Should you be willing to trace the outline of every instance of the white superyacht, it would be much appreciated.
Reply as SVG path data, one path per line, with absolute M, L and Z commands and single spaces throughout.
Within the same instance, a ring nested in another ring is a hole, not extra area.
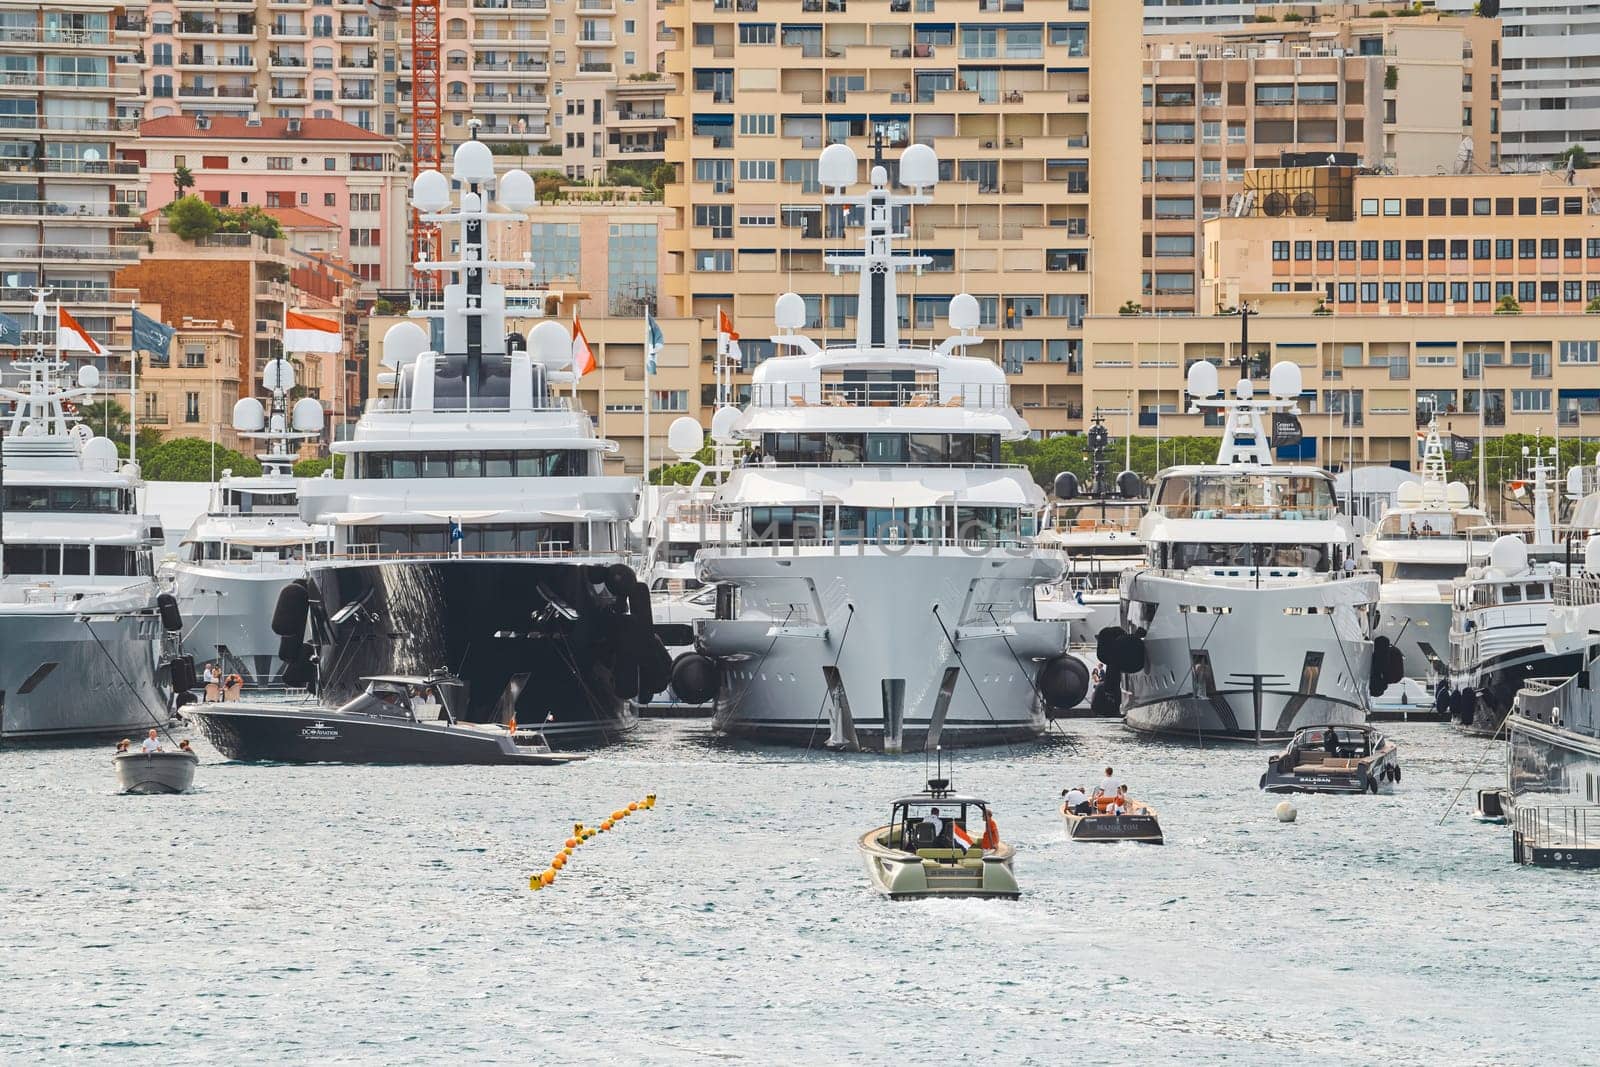
M 1424 444 L 1420 481 L 1405 481 L 1398 487 L 1395 506 L 1387 510 L 1367 538 L 1366 547 L 1370 563 L 1381 575 L 1378 634 L 1402 651 L 1405 677 L 1420 680 L 1436 679 L 1448 673 L 1453 581 L 1488 558 L 1490 522 L 1482 507 L 1472 506 L 1466 484 L 1448 481 L 1445 454 L 1435 415 L 1430 419 Z
M 687 701 L 715 695 L 715 728 L 724 734 L 789 743 L 887 751 L 995 743 L 1041 735 L 1049 707 L 1076 705 L 1086 689 L 1086 669 L 1064 653 L 1069 623 L 1036 616 L 1035 592 L 1063 575 L 1063 558 L 1032 545 L 1045 496 L 1024 468 L 1000 463 L 1000 442 L 1026 438 L 1029 429 L 1010 404 L 1004 373 L 993 361 L 961 354 L 977 341 L 978 302 L 964 293 L 950 300 L 951 337 L 925 348 L 900 340 L 895 274 L 927 260 L 895 252 L 894 212 L 928 201 L 938 162 L 928 147 L 914 144 L 901 157 L 899 175 L 913 195 L 891 193 L 885 168 L 874 164 L 866 196 L 844 194 L 858 179 L 857 160 L 847 145 L 832 145 L 819 158 L 819 175 L 831 205 L 848 206 L 864 227 L 864 253 L 828 255 L 829 265 L 861 273 L 856 342 L 824 348 L 802 333 L 805 304 L 797 294 L 781 295 L 775 308 L 780 353 L 755 370 L 750 403 L 742 412 L 717 415 L 712 434 L 759 447 L 719 488 L 715 506 L 737 517 L 738 545 L 704 547 L 697 555 L 697 575 L 717 589 L 714 618 L 698 623 L 697 652 L 677 659 L 673 687 Z
M 93 395 L 100 376 L 93 365 L 80 368 L 77 388 L 67 386 L 68 361 L 59 353 L 47 354 L 42 346 L 30 358 L 14 360 L 11 367 L 27 376 L 0 394 L 13 405 L 0 454 L 3 488 L 0 599 L 0 740 L 49 739 L 128 733 L 167 719 L 162 673 L 162 626 L 153 571 L 153 547 L 162 537 L 158 518 L 138 511 L 142 484 L 137 465 L 120 463 L 115 443 L 74 422 L 68 407 Z M 35 309 L 39 337 L 45 336 L 46 314 L 42 295 Z
M 1283 362 L 1272 369 L 1269 397 L 1256 397 L 1251 380 L 1240 379 L 1233 399 L 1219 398 L 1215 365 L 1199 361 L 1189 371 L 1188 390 L 1195 410 L 1213 408 L 1226 420 L 1215 464 L 1178 466 L 1161 471 L 1140 534 L 1148 549 L 1148 567 L 1124 574 L 1122 592 L 1125 631 L 1123 661 L 1125 723 L 1135 731 L 1196 739 L 1283 739 L 1308 725 L 1364 723 L 1369 710 L 1369 687 L 1381 691 L 1383 678 L 1375 678 L 1372 632 L 1380 581 L 1375 574 L 1354 570 L 1357 542 L 1353 527 L 1336 509 L 1332 477 L 1320 468 L 1274 464 L 1264 414 L 1294 414 L 1301 389 L 1299 367 Z M 1388 674 L 1391 678 L 1399 658 L 1387 655 Z
M 281 683 L 280 638 L 271 630 L 270 619 L 282 587 L 307 575 L 305 559 L 315 550 L 329 548 L 330 531 L 303 521 L 299 515 L 297 482 L 292 472 L 299 442 L 320 436 L 324 413 L 318 401 L 307 396 L 290 405 L 287 397 L 295 382 L 292 364 L 281 358 L 270 361 L 263 371 L 264 384 L 272 391 L 269 406 L 254 398 L 243 398 L 234 405 L 233 424 L 242 437 L 264 441 L 267 451 L 259 455 L 263 472 L 257 476 L 235 475 L 226 470 L 213 490 L 207 513 L 196 520 L 182 539 L 178 560 L 173 569 L 173 589 L 185 619 L 184 648 L 200 662 L 215 661 L 224 675 L 236 672 L 251 689 Z

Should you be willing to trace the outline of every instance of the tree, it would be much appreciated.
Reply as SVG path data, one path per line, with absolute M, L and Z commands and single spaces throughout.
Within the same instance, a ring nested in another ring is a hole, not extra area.
M 1555 157 L 1555 163 L 1556 169 L 1563 169 L 1570 162 L 1574 169 L 1587 169 L 1592 165 L 1591 160 L 1586 151 L 1581 145 L 1574 144 Z
M 298 478 L 313 478 L 320 477 L 331 465 L 336 477 L 342 477 L 345 466 L 345 455 L 340 454 L 330 457 L 322 457 L 300 460 L 294 463 L 292 470 L 293 475 Z
M 1141 314 L 1143 309 L 1141 304 L 1129 298 L 1118 310 L 1118 314 L 1124 316 L 1135 316 Z
M 107 437 L 115 441 L 125 442 L 128 434 L 129 420 L 128 410 L 114 399 L 106 398 L 81 405 L 78 410 L 80 421 L 91 428 L 96 435 Z
M 148 480 L 199 482 L 211 480 L 214 472 L 218 478 L 225 468 L 237 475 L 254 476 L 261 474 L 261 464 L 254 458 L 202 439 L 185 437 L 165 441 L 148 455 L 140 457 L 144 475 Z
M 1134 436 L 1130 445 L 1123 439 L 1114 437 L 1106 453 L 1112 481 L 1126 466 L 1148 482 L 1160 468 L 1179 463 L 1211 462 L 1216 457 L 1219 441 L 1214 437 L 1166 437 L 1158 441 L 1154 437 Z M 1035 482 L 1048 490 L 1059 472 L 1072 471 L 1087 488 L 1092 473 L 1086 438 L 1082 435 L 1059 435 L 1042 441 L 1031 440 L 1002 445 L 1002 462 L 1025 465 Z M 1114 432 L 1115 427 L 1108 424 L 1107 429 Z
M 264 238 L 275 239 L 285 237 L 279 221 L 256 205 L 247 205 L 237 208 L 220 212 L 220 228 L 222 232 L 237 233 L 250 233 Z
M 174 200 L 184 197 L 195 184 L 195 179 L 192 173 L 186 165 L 180 165 L 175 168 L 173 176 L 173 182 L 175 190 Z
M 170 231 L 181 239 L 193 243 L 208 237 L 217 231 L 221 224 L 221 218 L 216 208 L 197 196 L 188 195 L 172 202 L 165 210 L 165 215 Z
M 1520 314 L 1522 310 L 1520 304 L 1515 297 L 1508 293 L 1500 298 L 1493 314 Z
M 657 485 L 691 485 L 701 468 L 694 462 L 684 462 L 660 466 L 650 472 L 649 483 Z M 710 465 L 715 460 L 715 448 L 709 441 L 692 457 L 699 465 Z

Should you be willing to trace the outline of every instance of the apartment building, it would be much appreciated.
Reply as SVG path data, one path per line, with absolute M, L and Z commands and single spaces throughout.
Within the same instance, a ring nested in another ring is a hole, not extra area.
M 1141 52 L 1141 9 L 1119 0 L 988 0 L 939 6 L 937 23 L 919 3 L 846 4 L 845 0 L 693 0 L 670 9 L 677 47 L 666 66 L 687 88 L 668 102 L 685 140 L 675 151 L 681 179 L 666 190 L 675 221 L 668 233 L 673 260 L 662 289 L 675 315 L 713 321 L 720 307 L 736 321 L 747 369 L 772 353 L 772 303 L 785 290 L 801 293 L 809 308 L 808 330 L 821 341 L 854 337 L 856 283 L 824 268 L 824 251 L 850 245 L 859 232 L 844 211 L 823 207 L 816 157 L 828 143 L 848 143 L 863 162 L 863 181 L 879 140 L 892 175 L 900 150 L 916 141 L 938 152 L 942 179 L 931 204 L 914 209 L 906 222 L 911 243 L 933 262 L 901 285 L 901 325 L 918 344 L 943 336 L 948 297 L 965 290 L 979 298 L 986 342 L 969 350 L 1001 362 L 1012 379 L 1011 392 L 1042 433 L 1078 424 L 1083 316 L 1139 297 L 1138 125 L 1133 116 Z
M 1233 27 L 1254 21 L 1257 16 L 1271 15 L 1279 19 L 1291 12 L 1302 19 L 1316 19 L 1326 7 L 1335 6 L 1338 0 L 1302 0 L 1298 3 L 1281 0 L 1143 0 L 1146 33 L 1188 32 L 1192 31 L 1207 32 L 1215 29 Z
M 358 283 L 387 288 L 404 286 L 407 268 L 408 162 L 395 140 L 336 119 L 253 118 L 235 115 L 171 115 L 142 122 L 138 147 L 124 151 L 143 164 L 149 204 L 163 207 L 178 195 L 173 178 L 181 166 L 194 181 L 192 192 L 220 206 L 254 205 L 269 209 L 297 209 L 326 221 L 335 231 L 331 247 L 319 241 L 314 251 L 329 253 L 347 267 Z
M 1480 173 L 1499 169 L 1499 25 L 1497 20 L 1426 15 L 1408 18 L 1372 17 L 1370 4 L 1326 4 L 1318 20 L 1146 37 L 1144 100 L 1145 306 L 1162 312 L 1194 310 L 1199 301 L 1197 252 L 1203 220 L 1227 213 L 1248 169 L 1276 165 L 1288 154 L 1324 159 L 1332 153 L 1402 174 Z
M 1248 357 L 1258 368 L 1286 360 L 1302 367 L 1301 423 L 1306 439 L 1294 454 L 1334 468 L 1377 464 L 1410 467 L 1418 460 L 1417 431 L 1436 408 L 1443 430 L 1467 438 L 1522 433 L 1564 438 L 1600 436 L 1600 316 L 1569 310 L 1544 315 L 1448 314 L 1433 309 L 1383 315 L 1318 314 L 1303 306 L 1299 312 L 1265 310 L 1250 320 Z M 1230 391 L 1240 375 L 1242 349 L 1238 315 L 1210 315 L 1197 317 L 1125 316 L 1092 317 L 1085 322 L 1088 352 L 1083 384 L 1089 410 L 1104 415 L 1112 432 L 1168 437 L 1218 435 L 1220 424 L 1213 414 L 1188 414 L 1182 388 L 1189 365 L 1203 359 L 1219 364 L 1222 387 Z M 1172 454 L 1170 462 L 1199 462 L 1210 457 Z
M 141 247 L 126 240 L 123 232 L 136 224 L 137 164 L 121 159 L 118 146 L 132 133 L 132 123 L 118 116 L 127 102 L 138 97 L 138 78 L 118 62 L 117 26 L 124 5 L 103 0 L 74 0 L 70 3 L 0 2 L 0 174 L 0 311 L 27 322 L 31 344 L 33 288 L 47 287 L 111 353 L 101 370 L 126 367 L 129 294 L 114 291 L 113 278 L 119 268 L 137 260 Z
M 240 394 L 243 369 L 241 358 L 241 333 L 233 321 L 184 318 L 172 324 L 177 330 L 165 359 L 153 354 L 143 357 L 137 384 L 137 404 L 133 411 L 140 429 L 156 429 L 163 438 L 194 437 L 217 440 L 223 447 L 254 453 L 254 446 L 242 440 L 232 426 L 231 411 Z
M 1349 168 L 1258 169 L 1245 175 L 1252 202 L 1248 215 L 1206 222 L 1201 312 L 1232 307 L 1263 293 L 1314 293 L 1339 317 L 1351 315 L 1488 314 L 1507 301 L 1525 315 L 1582 313 L 1600 298 L 1600 193 L 1581 170 L 1570 185 L 1560 173 L 1432 177 L 1364 174 Z

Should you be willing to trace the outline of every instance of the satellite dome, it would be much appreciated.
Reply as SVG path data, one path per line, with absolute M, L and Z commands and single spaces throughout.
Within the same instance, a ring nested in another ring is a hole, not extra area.
M 232 416 L 232 424 L 235 430 L 248 433 L 259 432 L 265 427 L 265 410 L 260 401 L 254 398 L 244 398 L 237 401 L 233 407 Z

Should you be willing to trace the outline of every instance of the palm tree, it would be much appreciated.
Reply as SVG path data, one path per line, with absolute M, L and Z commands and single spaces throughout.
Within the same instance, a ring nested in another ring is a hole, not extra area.
M 175 189 L 174 200 L 181 198 L 195 185 L 195 179 L 192 173 L 186 165 L 178 165 L 175 169 L 173 176 L 173 182 Z

